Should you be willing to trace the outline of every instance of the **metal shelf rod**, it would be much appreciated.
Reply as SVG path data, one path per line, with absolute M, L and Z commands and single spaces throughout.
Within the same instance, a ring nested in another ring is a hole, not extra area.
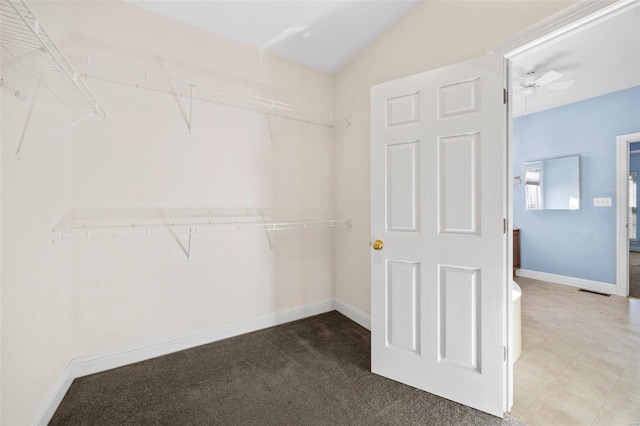
M 190 103 L 195 99 L 229 106 L 252 110 L 280 117 L 329 127 L 346 126 L 350 125 L 350 119 L 335 114 L 311 109 L 257 96 L 215 87 L 189 80 L 160 73 L 151 72 L 137 68 L 113 63 L 94 58 L 74 56 L 79 59 L 79 66 L 84 67 L 83 76 L 144 89 L 177 95 L 189 98 Z
M 116 225 L 60 225 L 53 229 L 55 239 L 69 239 L 103 237 L 132 236 L 145 236 L 164 235 L 172 233 L 185 233 L 183 234 L 214 232 L 243 231 L 270 231 L 317 228 L 346 227 L 351 227 L 351 219 L 320 219 L 305 221 L 296 220 L 292 221 L 283 220 L 273 221 L 254 221 L 194 222 L 159 224 L 139 224 L 133 223 L 126 225 L 122 224 Z

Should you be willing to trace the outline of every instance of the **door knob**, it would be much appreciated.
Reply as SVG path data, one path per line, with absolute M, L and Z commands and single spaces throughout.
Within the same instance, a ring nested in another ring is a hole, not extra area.
M 374 250 L 382 250 L 384 246 L 384 244 L 382 240 L 375 240 L 377 241 L 373 242 L 372 246 Z

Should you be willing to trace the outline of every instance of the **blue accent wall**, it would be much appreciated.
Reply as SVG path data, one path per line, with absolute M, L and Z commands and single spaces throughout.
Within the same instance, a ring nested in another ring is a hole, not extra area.
M 616 136 L 640 131 L 640 86 L 513 119 L 513 177 L 521 176 L 522 184 L 513 190 L 513 202 L 514 227 L 520 228 L 521 254 L 521 268 L 530 270 L 615 284 L 616 249 Z M 554 211 L 525 211 L 524 167 L 526 162 L 572 155 L 580 155 L 580 210 Z M 594 197 L 611 197 L 612 207 L 593 207 Z

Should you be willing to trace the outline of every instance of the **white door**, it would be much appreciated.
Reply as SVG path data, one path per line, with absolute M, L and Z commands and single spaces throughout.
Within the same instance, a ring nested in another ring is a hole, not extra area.
M 506 293 L 507 272 L 505 221 L 506 215 L 506 108 L 503 98 L 505 83 L 503 58 L 497 54 L 373 86 L 371 93 L 371 105 L 372 347 L 372 372 L 498 416 L 506 410 Z

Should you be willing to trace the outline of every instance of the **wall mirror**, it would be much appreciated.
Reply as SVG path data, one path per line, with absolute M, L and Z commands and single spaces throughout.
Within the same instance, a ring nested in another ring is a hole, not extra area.
M 525 163 L 525 180 L 526 210 L 580 210 L 579 167 L 579 156 L 571 156 L 569 157 L 555 158 L 530 162 Z

